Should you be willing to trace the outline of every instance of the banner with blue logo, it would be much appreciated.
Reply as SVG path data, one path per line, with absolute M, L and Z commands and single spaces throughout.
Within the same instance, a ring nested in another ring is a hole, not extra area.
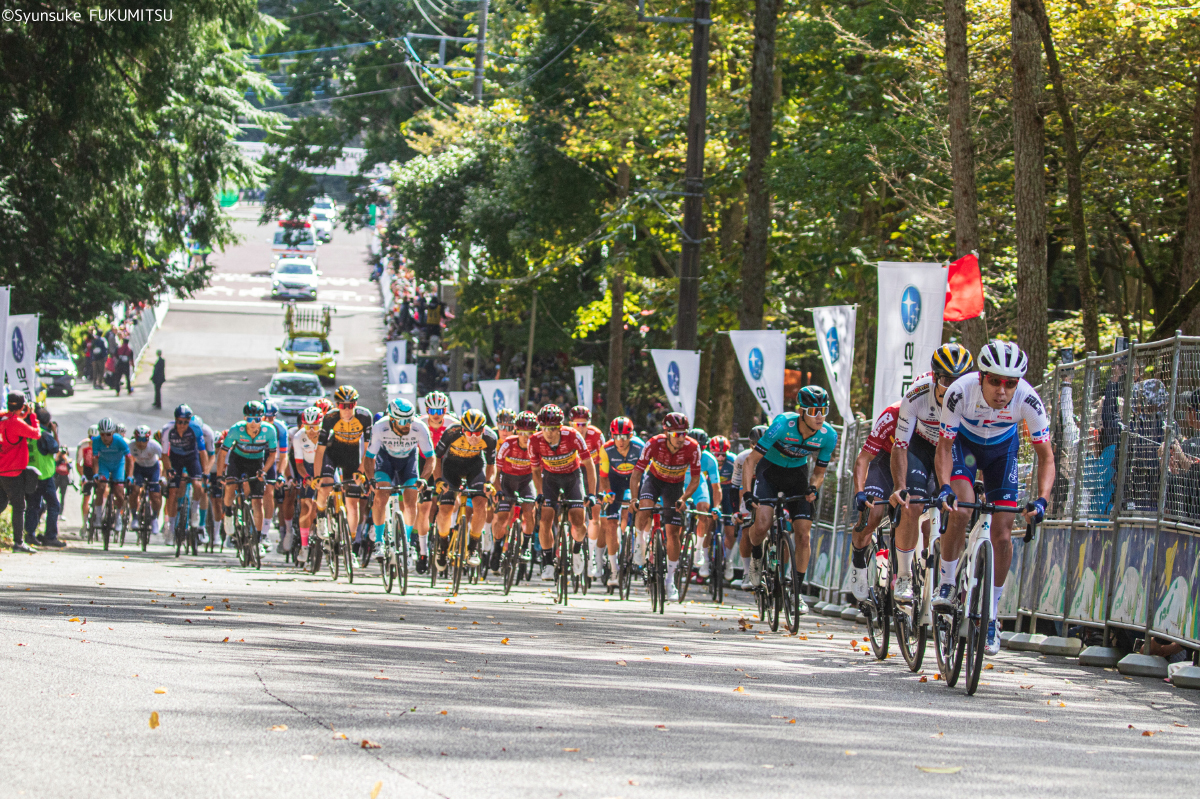
M 403 340 L 388 340 L 386 344 L 385 360 L 387 371 L 387 384 L 396 384 L 411 382 L 415 383 L 415 369 L 412 373 L 414 379 L 406 380 L 399 379 L 398 371 L 407 364 L 407 342 Z
M 769 420 L 785 410 L 784 396 L 786 354 L 786 337 L 783 331 L 767 330 L 729 331 L 728 332 L 743 373 L 752 392 L 767 415 Z
M 585 406 L 590 410 L 594 410 L 593 401 L 594 396 L 593 389 L 593 380 L 594 366 L 573 366 L 574 378 L 574 387 L 578 404 Z
M 680 350 L 652 349 L 650 351 L 671 410 L 685 414 L 690 422 L 694 424 L 696 399 L 699 379 L 700 356 L 699 352 Z
M 453 412 L 459 416 L 468 409 L 485 410 L 485 404 L 481 392 L 453 392 L 448 392 L 452 407 Z
M 10 292 L 10 287 L 0 287 L 0 330 L 7 331 L 8 327 Z M 7 365 L 9 348 L 7 346 L 0 349 L 0 377 L 6 376 L 6 372 L 5 365 Z
M 947 269 L 938 263 L 907 263 L 881 262 L 878 266 L 878 336 L 873 405 L 875 418 L 891 403 L 899 399 L 920 376 L 930 371 L 931 354 L 941 343 L 947 279 Z
M 850 401 L 851 378 L 853 370 L 856 316 L 856 305 L 840 305 L 812 308 L 816 336 L 833 398 L 843 420 L 855 418 Z
M 480 392 L 484 399 L 484 406 L 492 423 L 496 424 L 496 414 L 502 409 L 507 408 L 516 413 L 521 409 L 519 381 L 514 379 L 504 380 L 483 380 L 479 381 Z
M 31 402 L 35 399 L 37 388 L 36 370 L 35 372 L 39 316 L 35 314 L 9 315 L 5 343 L 5 375 L 11 391 L 20 391 Z

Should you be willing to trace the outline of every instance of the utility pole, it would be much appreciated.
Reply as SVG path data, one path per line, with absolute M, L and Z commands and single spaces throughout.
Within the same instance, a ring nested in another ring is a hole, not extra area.
M 687 147 L 683 222 L 676 335 L 676 348 L 683 350 L 696 350 L 697 344 L 699 281 L 701 246 L 703 237 L 704 159 L 708 65 L 711 18 L 711 0 L 695 0 L 693 18 L 645 16 L 645 0 L 639 0 L 639 21 L 693 24 L 693 32 L 689 116 L 687 126 Z
M 532 365 L 536 326 L 537 306 L 537 289 L 534 287 L 532 295 L 528 344 L 525 360 L 525 386 L 522 410 L 528 408 L 531 392 Z
M 489 4 L 489 0 L 480 0 L 476 60 L 473 92 L 476 105 L 481 107 L 482 103 L 484 70 L 486 63 L 486 44 Z

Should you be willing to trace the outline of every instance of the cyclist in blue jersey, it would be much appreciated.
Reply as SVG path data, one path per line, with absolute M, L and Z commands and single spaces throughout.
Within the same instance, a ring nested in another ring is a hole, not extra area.
M 701 451 L 701 483 L 693 497 L 697 511 L 707 515 L 714 505 L 720 506 L 722 496 L 720 468 L 714 455 L 709 451 L 710 437 L 704 429 L 694 428 L 688 434 L 697 442 Z M 701 577 L 707 579 L 710 573 L 706 556 L 707 548 L 710 544 L 714 523 L 711 516 L 706 515 L 698 519 L 697 530 L 698 543 L 694 551 L 694 562 Z M 690 482 L 690 472 L 685 477 L 685 491 Z
M 386 525 L 387 506 L 393 490 L 402 490 L 402 515 L 403 531 L 393 531 L 398 535 L 413 536 L 420 482 L 431 478 L 433 471 L 433 447 L 427 426 L 417 416 L 415 407 L 407 399 L 397 398 L 388 403 L 386 416 L 373 424 L 363 463 L 363 472 L 373 478 L 376 484 L 372 510 L 375 544 L 378 551 L 382 554 Z
M 93 507 L 102 507 L 109 487 L 113 492 L 114 502 L 118 517 L 124 506 L 124 486 L 132 477 L 133 461 L 129 446 L 124 437 L 116 433 L 116 423 L 109 417 L 105 417 L 97 424 L 98 434 L 92 438 L 92 454 L 96 461 L 96 477 L 99 481 L 93 497 Z
M 170 540 L 174 533 L 175 516 L 174 511 L 185 480 L 192 483 L 193 496 L 197 501 L 201 494 L 203 476 L 208 467 L 211 450 L 211 440 L 205 433 L 202 423 L 196 418 L 188 405 L 180 404 L 174 411 L 174 423 L 164 430 L 162 446 L 167 457 L 168 473 L 168 487 L 167 508 L 172 509 L 168 514 L 166 539 Z M 189 507 L 189 519 L 192 512 Z
M 600 489 L 604 502 L 602 528 L 610 570 L 608 586 L 617 587 L 620 579 L 619 556 L 622 521 L 621 516 L 630 498 L 630 482 L 634 468 L 645 445 L 641 439 L 634 435 L 633 421 L 621 415 L 610 422 L 610 440 L 601 448 L 599 469 Z
M 837 432 L 824 420 L 829 408 L 829 395 L 823 388 L 809 385 L 799 391 L 797 408 L 803 413 L 784 412 L 775 417 L 745 462 L 746 478 L 754 474 L 753 489 L 746 505 L 758 504 L 753 500 L 776 498 L 778 494 L 804 497 L 788 504 L 795 541 L 795 568 L 802 584 L 805 578 L 809 559 L 813 506 L 838 440 Z M 762 569 L 762 547 L 775 513 L 770 506 L 758 505 L 754 510 L 754 522 L 748 531 L 751 555 L 747 579 L 742 586 L 757 587 Z M 806 603 L 799 599 L 799 613 L 809 612 Z M 808 463 L 810 456 L 816 461 L 810 478 Z
M 225 480 L 224 507 L 224 533 L 227 538 L 232 534 L 231 526 L 232 506 L 238 482 L 242 482 L 243 490 L 248 492 L 251 499 L 256 530 L 261 530 L 263 522 L 263 509 L 264 477 L 276 461 L 278 449 L 275 425 L 263 424 L 264 406 L 260 401 L 250 401 L 243 408 L 244 419 L 234 424 L 223 438 L 218 460 L 218 472 L 224 474 Z
M 1050 420 L 1037 390 L 1023 379 L 1029 359 L 1015 343 L 995 340 L 982 349 L 977 360 L 979 371 L 957 379 L 945 392 L 940 418 L 940 435 L 935 454 L 935 469 L 942 486 L 939 498 L 952 510 L 956 501 L 975 502 L 974 478 L 981 471 L 987 500 L 998 506 L 1016 508 L 1019 495 L 1018 462 L 1021 423 L 1025 422 L 1037 461 L 1037 496 L 1024 514 L 1031 523 L 1043 519 L 1055 478 L 1055 460 L 1050 438 Z M 993 606 L 985 650 L 990 656 L 999 652 L 1000 644 L 996 615 L 1012 560 L 1011 533 L 1016 513 L 1000 513 L 993 515 L 990 532 L 994 555 Z M 936 608 L 949 610 L 953 605 L 954 584 L 958 561 L 965 546 L 971 510 L 959 508 L 949 513 L 941 545 L 940 584 L 932 602 Z
M 287 453 L 289 434 L 286 425 L 276 419 L 278 408 L 272 401 L 263 402 L 264 407 L 263 426 L 274 426 L 276 432 L 277 452 L 275 463 L 267 471 L 265 477 L 267 484 L 263 499 L 263 519 L 261 527 L 261 541 L 264 547 L 268 544 L 270 527 L 275 514 L 276 492 L 276 485 L 281 479 L 286 480 L 289 474 Z M 289 529 L 290 518 L 282 520 L 284 530 Z M 282 554 L 283 539 L 281 535 L 277 553 Z

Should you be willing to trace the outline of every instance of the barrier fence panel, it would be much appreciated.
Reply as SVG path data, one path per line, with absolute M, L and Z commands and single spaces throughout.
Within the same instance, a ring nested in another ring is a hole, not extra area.
M 839 441 L 833 458 L 828 465 L 824 482 L 816 503 L 810 541 L 810 557 L 806 578 L 811 590 L 830 591 L 836 584 L 836 573 L 834 556 L 836 545 L 837 529 L 844 518 L 847 492 L 853 488 L 852 477 L 853 460 L 858 451 L 852 448 L 858 426 L 852 422 L 842 427 L 834 425 L 839 434 Z

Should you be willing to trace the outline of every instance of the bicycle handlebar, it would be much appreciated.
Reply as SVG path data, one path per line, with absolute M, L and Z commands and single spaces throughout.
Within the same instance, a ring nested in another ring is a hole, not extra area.
M 999 512 L 1004 512 L 1016 514 L 1021 514 L 1037 509 L 1033 502 L 1028 502 L 1024 508 L 1013 506 L 999 506 L 991 502 L 972 502 L 958 501 L 955 506 L 967 509 L 978 510 L 984 513 L 993 514 Z M 1023 539 L 1026 543 L 1031 542 L 1035 537 L 1037 525 L 1041 522 L 1027 520 L 1026 530 Z

